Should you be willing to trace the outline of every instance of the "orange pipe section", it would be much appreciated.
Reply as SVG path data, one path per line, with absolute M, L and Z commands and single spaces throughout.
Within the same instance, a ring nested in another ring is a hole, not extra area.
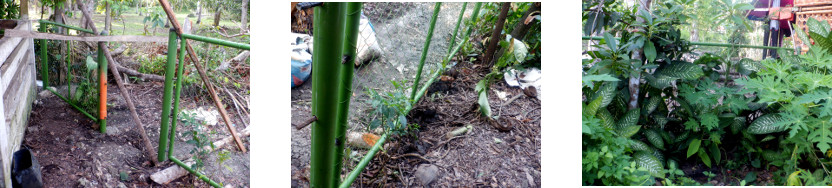
M 106 119 L 107 115 L 107 81 L 106 83 L 107 78 L 107 74 L 102 69 L 99 74 L 99 80 L 100 78 L 99 84 L 100 88 L 99 89 L 99 95 L 100 99 L 99 104 L 99 112 L 100 119 Z

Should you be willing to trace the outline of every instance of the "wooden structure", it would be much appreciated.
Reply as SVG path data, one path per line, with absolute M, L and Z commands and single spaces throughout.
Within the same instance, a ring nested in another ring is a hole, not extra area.
M 11 187 L 11 174 L 12 154 L 20 148 L 28 122 L 28 118 L 32 107 L 32 104 L 36 97 L 37 88 L 35 84 L 36 76 L 35 67 L 34 44 L 32 39 L 27 39 L 15 37 L 2 37 L 0 40 L 0 59 L 4 60 L 0 66 L 0 95 L 2 95 L 0 102 L 3 106 L 0 110 L 0 114 L 3 114 L 0 124 L 0 163 L 3 180 L 2 187 Z M 31 21 L 25 20 L 0 20 L 1 29 L 32 30 L 32 26 Z
M 832 24 L 832 1 L 824 0 L 795 0 L 795 6 L 799 10 L 795 12 L 795 16 L 797 28 L 794 30 L 799 30 L 803 32 L 808 32 L 807 23 L 810 17 L 820 21 L 826 21 Z M 795 37 L 795 45 L 800 47 L 801 51 L 804 52 L 808 51 L 808 47 L 807 43 L 800 40 L 799 37 Z

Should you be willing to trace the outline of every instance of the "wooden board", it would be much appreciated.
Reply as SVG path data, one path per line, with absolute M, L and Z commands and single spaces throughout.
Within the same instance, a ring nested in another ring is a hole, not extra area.
M 167 36 L 142 36 L 128 35 L 106 36 L 74 36 L 57 34 L 47 33 L 43 33 L 31 31 L 23 30 L 5 30 L 4 36 L 14 38 L 26 38 L 39 39 L 62 40 L 82 41 L 91 42 L 98 42 L 102 41 L 111 42 L 148 42 L 167 43 L 169 39 Z

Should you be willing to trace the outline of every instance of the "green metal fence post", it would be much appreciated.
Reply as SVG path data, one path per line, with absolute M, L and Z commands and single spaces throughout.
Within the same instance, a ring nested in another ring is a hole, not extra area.
M 180 46 L 179 61 L 178 66 L 176 72 L 176 79 L 174 89 L 175 93 L 174 98 L 173 108 L 171 116 L 171 125 L 169 139 L 168 155 L 171 159 L 173 157 L 174 145 L 175 141 L 177 124 L 178 120 L 179 106 L 179 102 L 182 86 L 182 76 L 185 63 L 184 58 L 187 53 L 185 48 L 187 39 L 180 39 L 181 44 Z
M 43 88 L 48 88 L 49 86 L 48 69 L 48 56 L 47 52 L 48 44 L 48 40 L 44 39 L 40 39 L 40 44 L 41 74 L 43 86 Z M 46 24 L 40 23 L 39 28 L 40 32 L 46 32 Z
M 358 37 L 361 12 L 363 3 L 358 2 L 347 3 L 345 15 L 346 15 L 345 38 L 343 45 L 344 49 L 343 53 L 346 58 L 346 63 L 340 63 L 340 84 L 338 90 L 338 109 L 336 117 L 337 121 L 336 128 L 336 143 L 345 143 L 346 131 L 349 127 L 347 121 L 349 114 L 349 108 L 352 91 L 352 85 L 354 69 L 354 64 L 356 53 L 356 46 Z M 336 150 L 334 161 L 335 167 L 333 179 L 340 181 L 340 175 L 343 163 L 344 148 L 345 144 L 338 144 Z
M 416 75 L 415 80 L 412 87 L 411 98 L 410 96 L 411 102 L 415 97 L 416 93 L 419 83 L 424 64 L 430 45 L 434 29 L 436 22 L 441 6 L 441 2 L 436 2 L 434 10 L 433 15 L 430 22 L 430 26 L 427 35 L 425 43 L 422 52 L 418 69 Z
M 345 143 L 337 143 L 335 137 L 337 104 L 338 72 L 339 64 L 344 63 L 342 59 L 345 21 L 344 13 L 346 3 L 332 3 L 328 2 L 315 8 L 315 17 L 313 39 L 316 43 L 314 47 L 313 68 L 312 78 L 313 96 L 312 106 L 315 110 L 313 115 L 318 118 L 311 127 L 311 162 L 310 183 L 311 187 L 335 187 L 339 180 L 333 178 L 335 167 L 334 161 L 336 145 L 340 145 Z
M 107 109 L 106 105 L 107 101 L 107 60 L 104 53 L 104 49 L 107 44 L 106 42 L 99 42 L 98 51 L 98 57 L 99 79 L 99 123 L 100 133 L 106 133 L 106 125 Z M 102 31 L 100 35 L 104 36 L 107 35 L 107 31 Z
M 158 152 L 158 161 L 162 162 L 167 160 L 168 155 L 166 155 L 169 137 L 168 135 L 169 131 L 168 129 L 170 118 L 171 103 L 172 93 L 171 93 L 174 74 L 177 49 L 177 36 L 175 29 L 171 28 L 169 34 L 169 38 L 167 60 L 165 72 L 164 90 L 162 102 L 163 108 L 162 107 L 161 121 L 160 134 Z
M 467 2 L 464 2 L 457 21 L 454 31 L 453 30 L 453 35 L 450 41 L 449 46 L 448 53 L 450 53 L 451 52 L 456 40 L 457 35 L 460 24 L 463 20 L 464 14 L 466 10 L 467 4 Z

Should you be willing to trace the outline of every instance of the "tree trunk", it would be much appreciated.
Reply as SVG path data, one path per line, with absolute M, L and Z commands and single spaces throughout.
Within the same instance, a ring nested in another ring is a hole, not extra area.
M 641 71 L 631 71 L 628 85 L 631 96 L 630 95 L 630 100 L 628 103 L 628 109 L 632 110 L 638 108 L 638 104 L 639 90 Z M 647 12 L 652 1 L 653 0 L 638 0 L 640 5 L 636 15 L 642 15 L 643 12 Z M 646 60 L 643 59 L 643 49 L 640 48 L 632 52 L 633 53 L 630 59 L 639 60 L 632 63 L 642 63 Z M 638 17 L 636 21 L 642 23 L 646 22 L 642 17 Z M 644 29 L 643 27 L 636 27 L 635 29 L 640 31 Z
M 501 11 L 499 15 L 495 26 L 489 39 L 489 44 L 488 44 L 486 52 L 484 56 L 483 63 L 487 63 L 489 65 L 493 65 L 493 56 L 497 46 L 498 42 L 502 40 L 501 33 L 503 27 L 506 19 L 507 14 L 511 6 L 509 2 L 503 2 L 502 5 Z
M 20 18 L 28 18 L 29 11 L 28 10 L 29 7 L 28 0 L 20 0 L 20 8 L 19 12 Z
M 241 29 L 243 30 L 247 30 L 248 26 L 248 10 L 247 5 L 248 7 L 249 0 L 244 0 L 242 1 L 241 22 Z
M 202 11 L 201 5 L 201 1 L 198 1 L 197 4 L 197 19 L 196 23 L 197 25 L 201 23 Z
M 538 2 L 534 2 L 536 3 L 532 3 L 531 7 L 525 12 L 523 17 L 519 20 L 517 24 L 511 32 L 512 37 L 516 38 L 519 40 L 523 40 L 528 31 L 529 27 L 530 29 L 530 24 L 526 24 L 525 22 L 528 18 L 530 16 L 536 12 L 538 12 L 535 14 L 540 14 L 541 6 L 542 5 Z
M 111 21 L 112 23 L 111 12 L 110 4 L 109 2 L 105 2 L 106 11 L 105 12 L 105 26 L 104 31 L 110 33 L 112 32 L 110 32 L 112 28 Z
M 219 25 L 220 20 L 222 11 L 221 12 L 220 6 L 216 6 L 218 7 L 215 10 L 215 16 L 213 26 L 215 26 L 215 27 Z
M 530 24 L 526 24 L 524 21 L 533 13 L 537 12 L 538 15 L 541 8 L 539 2 L 534 2 L 536 3 L 532 3 L 532 5 L 525 13 L 523 17 L 519 20 L 510 34 L 512 37 L 522 41 L 527 33 L 529 28 L 530 28 Z M 498 54 L 493 57 L 497 58 L 501 57 L 506 51 L 507 50 L 502 50 L 498 52 Z
M 64 7 L 56 6 L 54 8 L 54 12 L 53 16 L 54 18 L 54 22 L 63 24 L 64 22 L 63 17 L 64 11 Z M 56 27 L 58 32 L 61 33 L 62 33 L 63 29 L 59 27 Z

